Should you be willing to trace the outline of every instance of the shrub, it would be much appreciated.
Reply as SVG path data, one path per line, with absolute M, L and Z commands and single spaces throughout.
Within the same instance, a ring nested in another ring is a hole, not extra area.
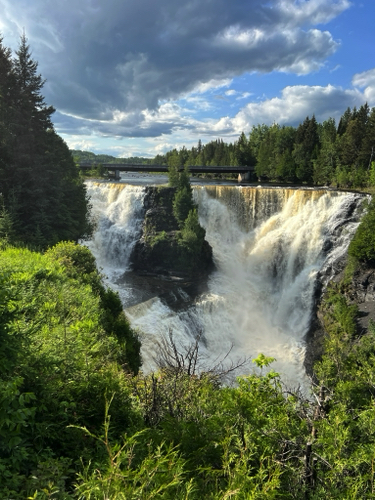
M 375 202 L 373 199 L 369 204 L 367 213 L 363 217 L 361 222 L 349 246 L 348 252 L 349 256 L 357 259 L 362 262 L 369 263 L 375 263 Z

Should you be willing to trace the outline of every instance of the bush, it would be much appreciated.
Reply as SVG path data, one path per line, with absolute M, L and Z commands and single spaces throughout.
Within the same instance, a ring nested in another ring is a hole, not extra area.
M 362 262 L 371 264 L 375 263 L 375 202 L 373 199 L 369 204 L 367 213 L 363 217 L 361 222 L 349 246 L 348 252 L 349 256 L 357 259 Z
M 72 242 L 60 242 L 45 253 L 46 256 L 55 260 L 66 269 L 68 275 L 73 276 L 89 274 L 96 272 L 96 268 L 95 259 L 89 249 L 85 247 Z

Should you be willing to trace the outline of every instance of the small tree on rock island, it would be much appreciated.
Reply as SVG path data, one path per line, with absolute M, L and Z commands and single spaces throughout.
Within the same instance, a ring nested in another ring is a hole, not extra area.
M 198 216 L 197 207 L 193 199 L 192 189 L 190 184 L 190 180 L 188 167 L 185 167 L 180 173 L 177 166 L 171 165 L 168 170 L 169 180 L 169 185 L 176 188 L 176 192 L 173 201 L 173 213 L 181 230 L 182 241 L 189 249 L 195 252 L 199 252 L 205 238 L 205 230 L 200 226 Z

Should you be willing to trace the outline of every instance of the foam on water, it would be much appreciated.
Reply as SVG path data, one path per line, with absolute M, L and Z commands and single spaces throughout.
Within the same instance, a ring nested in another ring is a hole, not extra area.
M 305 349 L 304 338 L 310 323 L 316 277 L 321 267 L 328 266 L 345 252 L 357 223 L 347 217 L 349 207 L 359 202 L 360 196 L 355 194 L 315 190 L 240 188 L 232 186 L 195 186 L 194 195 L 199 207 L 200 222 L 206 230 L 206 237 L 212 247 L 216 269 L 209 278 L 208 289 L 188 310 L 175 312 L 157 297 L 129 308 L 127 312 L 132 324 L 143 332 L 143 346 L 144 370 L 152 369 L 155 352 L 155 340 L 172 331 L 177 343 L 187 344 L 200 334 L 202 339 L 202 351 L 208 359 L 216 360 L 232 347 L 232 359 L 244 356 L 255 358 L 261 352 L 278 360 L 273 366 L 289 384 L 305 384 L 305 374 L 303 364 Z M 126 275 L 120 287 L 117 283 L 118 276 L 128 269 L 130 252 L 139 234 L 143 217 L 144 187 L 88 183 L 95 216 L 98 222 L 97 230 L 89 246 L 107 275 L 111 285 L 120 290 L 125 308 L 130 293 L 126 285 Z

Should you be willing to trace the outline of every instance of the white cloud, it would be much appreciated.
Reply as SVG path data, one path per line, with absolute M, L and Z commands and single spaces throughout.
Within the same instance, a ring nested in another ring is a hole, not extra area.
M 370 70 L 354 75 L 352 82 L 354 86 L 364 89 L 364 95 L 365 99 L 370 106 L 375 106 L 375 68 Z
M 221 88 L 230 86 L 232 82 L 232 79 L 228 78 L 223 78 L 225 79 L 211 79 L 205 82 L 199 82 L 196 84 L 191 92 L 191 94 L 195 94 L 196 93 L 201 94 Z
M 255 47 L 265 40 L 266 36 L 262 30 L 256 28 L 244 30 L 242 30 L 237 26 L 230 26 L 220 33 L 215 37 L 215 42 L 213 42 L 219 46 L 228 47 L 235 47 L 237 46 L 241 49 L 245 48 L 250 49 Z
M 223 116 L 231 104 L 238 110 L 239 100 L 252 97 L 251 91 L 230 88 L 237 77 L 246 74 L 283 72 L 305 75 L 319 70 L 340 45 L 329 31 L 321 30 L 319 25 L 328 22 L 350 7 L 349 0 L 198 0 L 160 0 L 156 2 L 152 0 L 88 0 L 55 2 L 52 9 L 46 0 L 0 0 L 0 26 L 5 36 L 4 43 L 16 49 L 19 35 L 24 26 L 40 70 L 47 81 L 45 99 L 59 110 L 55 117 L 56 128 L 67 138 L 72 137 L 69 145 L 85 145 L 92 148 L 95 141 L 117 141 L 113 148 L 120 155 L 128 149 L 117 142 L 123 138 L 131 143 L 129 151 L 134 152 L 140 148 L 131 142 L 138 140 L 145 152 L 164 151 L 178 145 L 197 143 L 197 136 L 210 140 L 219 136 L 232 141 L 239 132 L 259 123 L 297 124 L 313 112 L 319 120 L 330 116 L 339 117 L 348 106 L 361 105 L 365 99 L 375 104 L 375 69 L 353 76 L 354 89 L 343 89 L 339 87 L 298 85 L 285 87 L 280 96 L 258 102 L 249 102 L 234 116 Z M 216 119 L 198 118 L 214 111 Z M 228 107 L 220 115 L 220 100 Z
M 316 25 L 334 18 L 350 5 L 348 0 L 253 0 L 249 2 L 242 0 L 187 0 L 181 3 L 174 0 L 139 0 L 135 2 L 119 0 L 103 0 L 87 1 L 66 0 L 54 3 L 53 10 L 45 0 L 0 0 L 3 9 L 2 24 L 13 34 L 25 27 L 44 77 L 48 80 L 47 101 L 52 102 L 59 110 L 84 117 L 106 119 L 116 110 L 126 113 L 158 108 L 160 102 L 182 98 L 195 93 L 200 94 L 230 85 L 233 78 L 245 73 L 282 71 L 303 74 L 318 70 L 328 57 L 337 49 L 338 45 L 329 32 L 317 29 Z
M 249 92 L 242 92 L 244 93 L 240 93 L 242 94 L 236 98 L 238 100 L 245 99 L 251 96 L 253 94 Z
M 313 0 L 296 2 L 292 2 L 288 0 L 281 0 L 279 4 L 280 11 L 283 18 L 288 18 L 291 25 L 302 25 L 306 23 L 315 24 L 323 24 L 330 21 L 352 5 L 349 0 L 339 0 L 335 2 L 324 0 Z
M 233 129 L 240 133 L 243 130 L 248 130 L 254 125 L 263 123 L 268 124 L 276 123 L 290 125 L 296 125 L 300 123 L 308 116 L 315 115 L 318 121 L 323 121 L 330 117 L 337 119 L 340 117 L 347 107 L 353 107 L 363 104 L 364 98 L 363 94 L 357 90 L 348 90 L 330 85 L 325 87 L 319 86 L 301 86 L 287 87 L 283 89 L 281 97 L 276 97 L 257 103 L 252 102 L 246 105 L 233 119 Z

